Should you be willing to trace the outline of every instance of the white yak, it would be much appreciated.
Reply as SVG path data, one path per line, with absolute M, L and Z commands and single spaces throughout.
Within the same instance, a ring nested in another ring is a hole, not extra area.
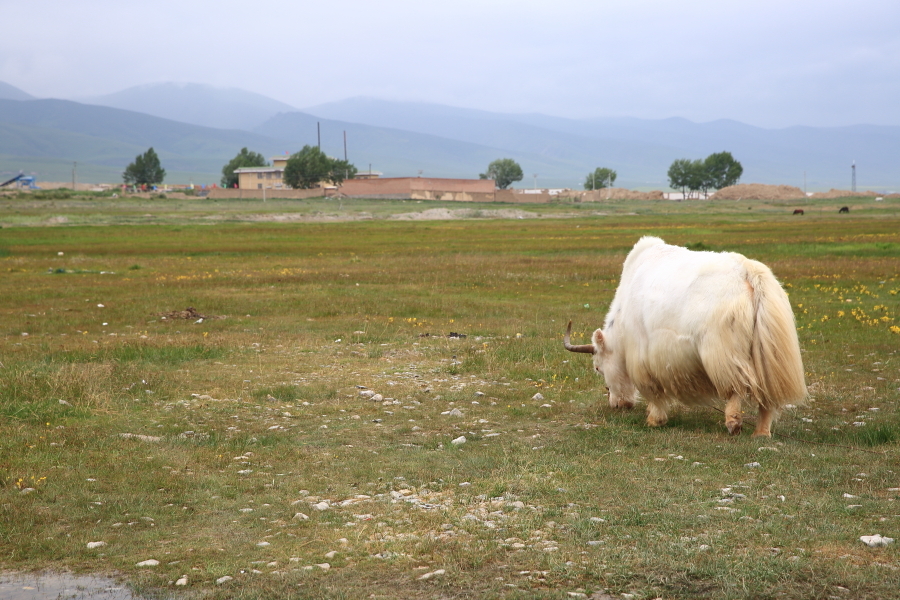
M 742 424 L 741 402 L 748 399 L 757 405 L 759 414 L 754 436 L 771 436 L 770 427 L 785 404 L 803 402 L 807 394 L 796 327 L 788 297 L 768 267 L 736 253 L 698 252 L 666 244 L 657 237 L 642 237 L 625 259 L 622 276 L 602 329 L 594 331 L 591 344 L 571 345 L 571 321 L 568 325 L 563 345 L 570 351 L 592 353 L 595 370 L 603 376 L 609 391 L 609 404 L 615 408 L 633 408 L 638 391 L 648 404 L 647 424 L 657 426 L 667 423 L 667 409 L 676 401 L 692 407 L 725 401 L 725 424 L 730 434 L 739 434 Z

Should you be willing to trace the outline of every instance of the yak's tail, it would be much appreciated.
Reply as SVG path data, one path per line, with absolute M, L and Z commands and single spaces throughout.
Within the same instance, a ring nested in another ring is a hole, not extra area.
M 760 406 L 770 409 L 779 410 L 787 404 L 803 402 L 807 396 L 804 371 L 794 317 L 788 297 L 769 268 L 759 262 L 747 259 L 745 263 L 749 282 L 753 289 L 755 319 L 751 347 L 751 358 L 756 377 L 756 389 L 752 392 Z

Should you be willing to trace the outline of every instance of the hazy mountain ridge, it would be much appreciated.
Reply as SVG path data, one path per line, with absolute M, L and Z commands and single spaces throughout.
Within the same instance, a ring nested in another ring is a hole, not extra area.
M 275 152 L 285 144 L 248 131 L 215 129 L 172 121 L 131 111 L 53 99 L 20 101 L 0 99 L 0 154 L 6 155 L 0 160 L 0 171 L 16 173 L 21 167 L 16 163 L 40 164 L 42 158 L 49 164 L 58 164 L 59 160 L 71 161 L 115 168 L 118 180 L 126 165 L 149 147 L 154 147 L 169 174 L 174 176 L 181 171 L 213 183 L 219 179 L 221 167 L 244 146 L 253 147 L 267 153 Z M 38 173 L 43 179 L 59 179 L 58 167 L 54 167 L 50 173 Z
M 0 99 L 21 100 L 27 100 L 34 99 L 34 97 L 20 89 L 10 84 L 0 81 Z
M 493 137 L 495 146 L 506 149 L 543 143 L 549 148 L 554 142 L 571 151 L 586 175 L 595 165 L 617 169 L 620 182 L 665 186 L 667 168 L 675 158 L 702 158 L 713 152 L 730 151 L 745 166 L 743 181 L 803 185 L 804 171 L 809 186 L 850 188 L 850 164 L 855 160 L 858 166 L 859 184 L 873 187 L 900 186 L 900 175 L 894 165 L 896 156 L 900 155 L 900 127 L 863 125 L 827 128 L 801 127 L 766 129 L 730 120 L 696 123 L 680 118 L 649 120 L 626 117 L 572 119 L 536 114 L 501 114 L 422 103 L 392 102 L 360 97 L 306 108 L 307 112 L 328 117 L 408 129 L 468 141 L 484 142 Z M 525 141 L 517 141 L 508 134 L 512 130 L 521 133 Z
M 835 128 L 795 127 L 769 130 L 726 119 L 699 124 L 680 118 L 648 120 L 627 117 L 572 119 L 539 114 L 505 114 L 433 104 L 357 98 L 315 106 L 304 112 L 256 93 L 187 84 L 158 84 L 133 88 L 108 96 L 150 103 L 154 112 L 196 121 L 231 119 L 254 124 L 243 129 L 226 129 L 149 115 L 144 112 L 59 100 L 37 100 L 9 84 L 0 84 L 0 99 L 5 92 L 20 98 L 0 100 L 0 172 L 18 172 L 19 163 L 58 165 L 72 160 L 120 170 L 150 145 L 157 150 L 173 182 L 187 175 L 211 183 L 219 179 L 221 167 L 244 146 L 268 156 L 295 152 L 305 144 L 316 145 L 319 124 L 323 150 L 334 157 L 344 157 L 343 132 L 347 132 L 349 160 L 362 170 L 371 169 L 393 176 L 478 177 L 495 158 L 512 158 L 520 163 L 526 176 L 518 187 L 532 187 L 536 173 L 539 187 L 581 187 L 584 177 L 598 165 L 616 169 L 620 186 L 665 189 L 668 166 L 677 158 L 702 158 L 713 152 L 728 150 L 745 166 L 743 181 L 803 186 L 805 173 L 809 189 L 850 188 L 850 163 L 855 160 L 858 166 L 858 189 L 900 189 L 900 174 L 894 164 L 900 152 L 900 128 L 865 125 Z
M 171 120 L 214 128 L 251 130 L 278 113 L 298 111 L 295 107 L 259 94 L 236 88 L 218 88 L 202 84 L 166 82 L 136 86 L 110 94 L 80 99 L 81 102 L 139 112 Z

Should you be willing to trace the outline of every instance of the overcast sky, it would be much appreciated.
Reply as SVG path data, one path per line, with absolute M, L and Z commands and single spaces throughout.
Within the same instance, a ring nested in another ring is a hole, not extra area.
M 617 0 L 448 0 L 314 1 L 144 0 L 0 0 L 3 28 L 0 38 L 0 79 L 38 97 L 74 98 L 109 93 L 140 84 L 174 81 L 244 88 L 301 108 L 355 96 L 421 101 L 502 112 L 535 112 L 568 117 L 619 116 L 658 118 L 678 116 L 701 122 L 726 118 L 761 126 L 878 124 L 900 126 L 900 0 Z

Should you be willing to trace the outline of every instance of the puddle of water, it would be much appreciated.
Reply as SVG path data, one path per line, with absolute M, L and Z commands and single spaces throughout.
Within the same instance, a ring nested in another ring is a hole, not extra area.
M 141 600 L 137 597 L 132 595 L 128 587 L 106 578 L 91 576 L 81 576 L 63 573 L 45 573 L 0 573 L 0 599 L 5 600 Z

